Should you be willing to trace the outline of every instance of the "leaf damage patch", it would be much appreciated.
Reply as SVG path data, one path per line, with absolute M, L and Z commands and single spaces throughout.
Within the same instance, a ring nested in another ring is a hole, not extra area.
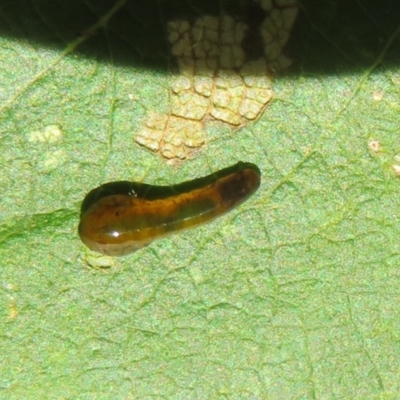
M 208 121 L 215 120 L 237 129 L 258 118 L 273 97 L 271 77 L 272 73 L 287 68 L 291 62 L 282 53 L 297 15 L 298 9 L 296 0 L 253 0 L 258 4 L 260 13 L 264 13 L 265 17 L 256 29 L 263 43 L 263 54 L 255 59 L 251 59 L 247 53 L 244 43 L 249 31 L 249 24 L 227 15 L 219 16 L 202 16 L 192 23 L 182 20 L 169 21 L 167 28 L 171 52 L 176 59 L 179 70 L 179 74 L 173 82 L 169 91 L 170 105 L 168 115 L 150 113 L 135 136 L 136 142 L 152 151 L 156 152 L 173 164 L 193 157 L 206 142 L 205 129 Z

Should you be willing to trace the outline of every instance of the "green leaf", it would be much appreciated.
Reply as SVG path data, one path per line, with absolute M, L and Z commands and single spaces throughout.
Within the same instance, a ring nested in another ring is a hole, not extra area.
M 133 138 L 149 111 L 167 111 L 169 90 L 175 71 L 166 36 L 166 23 L 175 17 L 190 20 L 204 14 L 229 14 L 244 20 L 249 16 L 246 3 L 175 1 L 91 1 L 45 2 L 34 0 L 7 3 L 0 6 L 0 75 L 1 79 L 0 104 L 0 261 L 1 265 L 0 358 L 0 397 L 10 399 L 64 398 L 265 399 L 396 399 L 400 392 L 400 282 L 399 199 L 400 142 L 399 6 L 391 2 L 372 4 L 304 1 L 287 50 L 294 63 L 290 71 L 272 80 L 275 97 L 259 119 L 235 130 L 216 121 L 206 127 L 207 143 L 194 158 L 174 166 L 135 143 Z M 124 179 L 167 185 L 206 175 L 241 160 L 258 164 L 262 173 L 262 186 L 254 197 L 231 213 L 210 224 L 151 244 L 130 256 L 114 259 L 93 256 L 80 241 L 77 232 L 80 202 L 88 191 L 104 182 Z

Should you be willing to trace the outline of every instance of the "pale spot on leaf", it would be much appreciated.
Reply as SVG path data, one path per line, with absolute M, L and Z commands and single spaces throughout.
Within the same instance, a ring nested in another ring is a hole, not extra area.
M 372 139 L 368 144 L 369 149 L 373 152 L 376 153 L 381 149 L 381 145 L 379 141 L 375 139 Z
M 373 92 L 373 100 L 376 101 L 381 101 L 383 98 L 383 92 L 379 90 L 377 90 Z
M 34 142 L 53 144 L 61 141 L 62 139 L 63 134 L 60 127 L 57 125 L 48 125 L 41 130 L 33 131 L 28 134 L 28 141 L 31 142 L 36 143 Z
M 392 167 L 394 171 L 397 176 L 400 176 L 400 165 L 395 164 L 393 165 L 392 166 Z

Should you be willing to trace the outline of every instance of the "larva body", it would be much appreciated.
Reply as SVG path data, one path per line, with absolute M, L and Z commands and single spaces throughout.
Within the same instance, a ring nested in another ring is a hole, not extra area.
M 112 256 L 121 256 L 135 251 L 147 245 L 154 240 L 180 231 L 206 223 L 229 211 L 249 198 L 258 188 L 260 184 L 261 175 L 258 167 L 250 163 L 239 162 L 235 165 L 221 170 L 208 176 L 170 186 L 155 186 L 146 184 L 124 181 L 106 183 L 88 193 L 82 204 L 79 228 L 79 234 L 83 242 L 92 250 Z

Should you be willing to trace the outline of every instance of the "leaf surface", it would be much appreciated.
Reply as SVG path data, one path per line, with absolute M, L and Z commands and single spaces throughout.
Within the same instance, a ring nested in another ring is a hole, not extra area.
M 290 46 L 294 69 L 273 81 L 275 97 L 258 120 L 236 131 L 217 123 L 208 126 L 206 147 L 193 159 L 173 167 L 135 143 L 132 137 L 148 111 L 167 110 L 173 63 L 165 36 L 165 25 L 171 17 L 214 12 L 242 12 L 241 5 L 231 11 L 222 1 L 216 10 L 206 2 L 201 10 L 192 2 L 114 2 L 67 2 L 50 5 L 34 0 L 20 8 L 10 3 L 0 9 L 3 26 L 0 39 L 0 147 L 1 174 L 0 223 L 1 302 L 0 321 L 0 396 L 10 399 L 32 398 L 311 399 L 396 399 L 400 392 L 400 312 L 399 177 L 400 76 L 398 65 L 400 34 L 394 6 L 365 7 L 357 2 L 304 3 Z M 262 171 L 262 186 L 255 196 L 231 213 L 206 226 L 156 242 L 130 256 L 116 259 L 96 258 L 86 250 L 77 235 L 80 202 L 88 191 L 103 182 L 127 179 L 167 185 L 203 176 L 241 160 L 256 163 Z M 112 268 L 95 269 L 96 264 Z

